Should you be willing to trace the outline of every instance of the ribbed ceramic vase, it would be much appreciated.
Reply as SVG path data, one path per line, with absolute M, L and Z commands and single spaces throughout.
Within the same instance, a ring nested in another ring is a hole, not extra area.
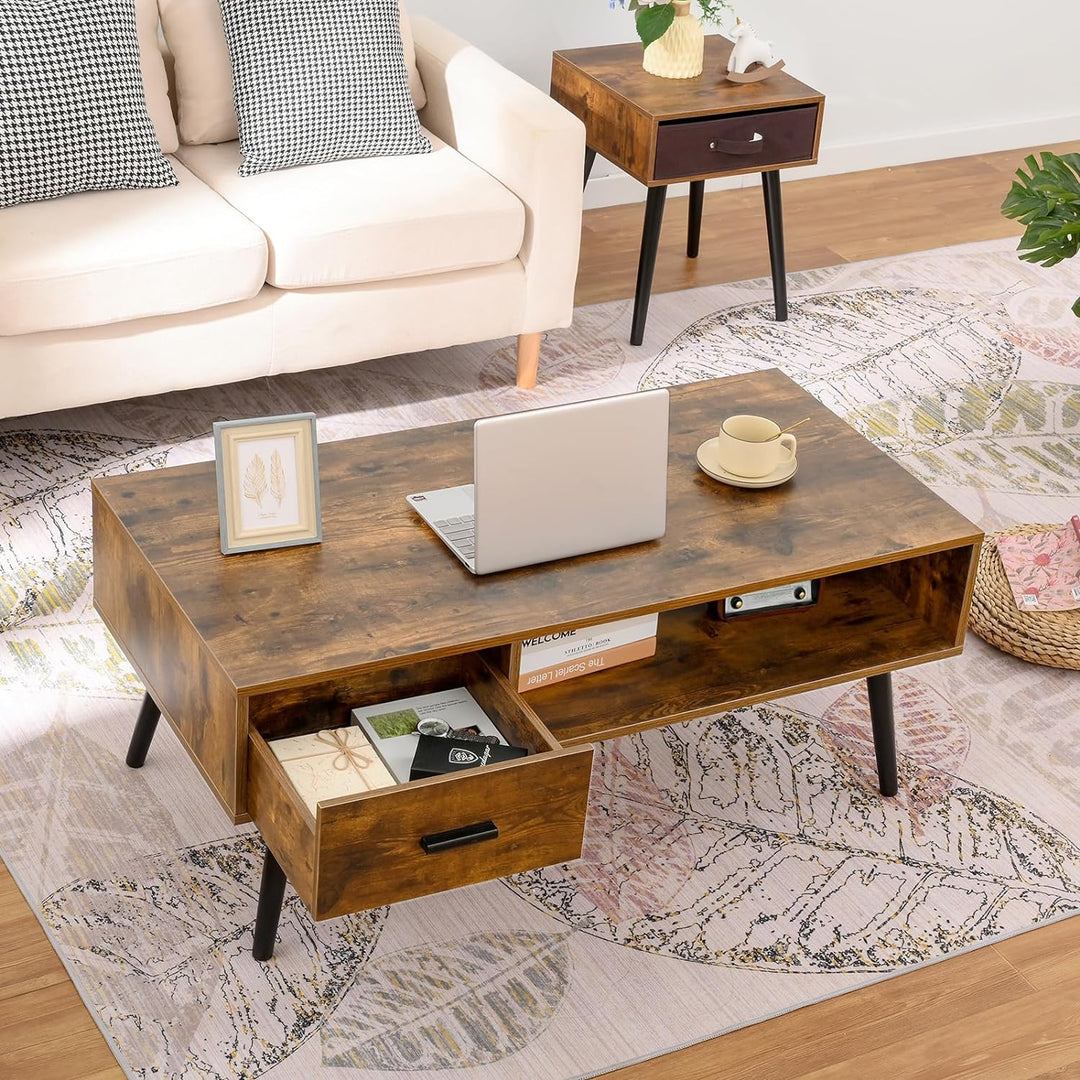
M 643 67 L 647 72 L 662 77 L 676 79 L 691 78 L 700 75 L 703 69 L 704 33 L 699 20 L 690 14 L 690 0 L 672 0 L 676 15 L 671 25 L 664 35 L 646 47 L 643 54 Z

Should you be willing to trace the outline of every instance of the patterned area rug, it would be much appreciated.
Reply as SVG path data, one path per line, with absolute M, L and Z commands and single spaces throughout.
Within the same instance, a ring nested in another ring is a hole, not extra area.
M 1027 664 L 970 636 L 963 656 L 895 676 L 902 793 L 887 802 L 877 796 L 864 686 L 847 684 L 598 745 L 584 858 L 574 863 L 317 924 L 289 891 L 274 961 L 260 965 L 249 956 L 262 846 L 250 828 L 233 829 L 165 724 L 141 772 L 122 763 L 142 688 L 93 612 L 89 477 L 212 458 L 212 420 L 315 409 L 322 441 L 698 379 L 776 364 L 987 531 L 1022 521 L 1063 522 L 1080 509 L 1080 323 L 1067 310 L 1080 289 L 1080 266 L 1044 270 L 1019 263 L 1008 240 L 792 275 L 790 321 L 773 323 L 768 282 L 756 281 L 654 297 L 645 346 L 628 346 L 629 303 L 580 308 L 572 329 L 548 335 L 539 392 L 513 389 L 511 346 L 477 346 L 0 423 L 0 848 L 132 1077 L 421 1077 L 448 1070 L 461 1080 L 558 1080 L 600 1073 L 1080 910 L 1080 699 L 1077 674 Z

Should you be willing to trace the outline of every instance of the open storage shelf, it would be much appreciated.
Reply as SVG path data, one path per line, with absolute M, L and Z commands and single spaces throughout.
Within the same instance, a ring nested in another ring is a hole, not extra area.
M 941 619 L 932 601 L 932 589 L 913 593 L 912 581 L 937 579 L 960 561 L 949 551 L 891 564 L 863 569 L 823 579 L 816 605 L 788 611 L 721 620 L 704 603 L 660 613 L 654 657 L 525 693 L 525 700 L 561 744 L 568 745 L 691 718 L 713 710 L 756 701 L 959 652 L 956 622 Z

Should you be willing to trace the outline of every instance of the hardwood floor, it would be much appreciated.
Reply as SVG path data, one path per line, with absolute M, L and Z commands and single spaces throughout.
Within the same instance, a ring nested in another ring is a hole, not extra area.
M 1027 149 L 782 183 L 787 270 L 794 271 L 1019 234 L 1023 228 L 1000 215 L 1000 204 Z M 668 199 L 654 277 L 654 293 L 770 275 L 761 184 L 750 187 L 707 194 L 705 198 L 699 258 L 685 259 L 687 198 Z M 634 296 L 643 207 L 640 203 L 587 211 L 583 222 L 582 247 L 575 301 L 579 305 Z M 1076 143 L 1044 147 L 1060 152 L 1077 151 Z
M 609 1075 L 615 1080 L 860 1080 L 878 1074 L 894 1080 L 1065 1080 L 1080 1077 L 1080 919 L 1070 919 Z M 1019 150 L 783 184 L 788 270 L 799 270 L 1020 233 L 1019 226 L 1001 217 L 998 207 L 1026 150 Z M 4 866 L 0 866 L 0 1073 L 7 1080 L 123 1080 L 123 1075 L 38 923 Z M 769 274 L 761 193 L 758 186 L 706 196 L 699 259 L 684 258 L 686 199 L 669 200 L 654 281 L 654 293 Z M 643 205 L 636 204 L 590 211 L 585 216 L 576 300 L 580 305 L 633 295 Z M 1076 151 L 1073 144 L 1050 149 Z

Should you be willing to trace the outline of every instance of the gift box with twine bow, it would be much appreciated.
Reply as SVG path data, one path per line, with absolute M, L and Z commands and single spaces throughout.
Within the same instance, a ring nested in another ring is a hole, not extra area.
M 290 780 L 314 815 L 319 801 L 393 785 L 397 783 L 358 727 L 350 726 L 272 741 L 270 745 Z

